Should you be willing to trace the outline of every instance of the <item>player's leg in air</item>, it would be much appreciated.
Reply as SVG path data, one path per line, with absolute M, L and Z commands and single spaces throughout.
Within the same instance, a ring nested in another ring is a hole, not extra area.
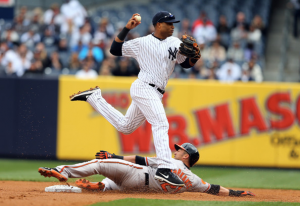
M 113 107 L 102 97 L 100 87 L 96 87 L 83 92 L 79 92 L 70 96 L 71 101 L 86 101 L 99 113 L 106 119 L 120 132 L 125 134 L 129 134 L 136 130 L 145 120 L 145 117 L 137 106 L 133 101 L 127 111 L 125 116 L 120 112 Z

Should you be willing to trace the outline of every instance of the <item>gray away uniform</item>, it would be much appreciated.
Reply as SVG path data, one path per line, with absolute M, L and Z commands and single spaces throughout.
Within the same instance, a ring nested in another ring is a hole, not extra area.
M 64 165 L 55 168 L 63 175 L 68 178 L 79 178 L 97 174 L 107 177 L 102 181 L 105 185 L 104 191 L 109 190 L 126 190 L 130 189 L 131 191 L 136 190 L 149 190 L 161 192 L 178 193 L 187 191 L 190 192 L 206 192 L 211 188 L 210 184 L 205 182 L 199 177 L 191 172 L 183 162 L 179 160 L 171 159 L 173 164 L 179 168 L 175 172 L 185 184 L 185 187 L 174 186 L 154 179 L 158 164 L 157 158 L 153 158 L 145 157 L 145 166 L 132 163 L 124 160 L 116 159 L 96 159 L 86 162 L 68 166 Z

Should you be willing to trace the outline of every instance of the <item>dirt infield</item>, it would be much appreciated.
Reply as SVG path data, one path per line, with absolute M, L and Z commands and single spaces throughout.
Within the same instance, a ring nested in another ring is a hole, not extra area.
M 0 181 L 0 205 L 11 205 L 26 206 L 33 205 L 54 206 L 52 204 L 68 206 L 70 205 L 77 206 L 89 205 L 94 203 L 103 201 L 104 202 L 120 199 L 129 198 L 165 199 L 178 200 L 214 201 L 255 201 L 253 202 L 264 201 L 273 202 L 277 201 L 286 202 L 300 202 L 300 190 L 286 190 L 264 189 L 251 189 L 251 191 L 257 195 L 254 197 L 222 197 L 199 193 L 191 193 L 189 192 L 177 194 L 139 193 L 109 192 L 100 193 L 96 192 L 70 193 L 49 193 L 44 191 L 45 187 L 60 184 L 57 182 L 33 182 L 11 181 Z

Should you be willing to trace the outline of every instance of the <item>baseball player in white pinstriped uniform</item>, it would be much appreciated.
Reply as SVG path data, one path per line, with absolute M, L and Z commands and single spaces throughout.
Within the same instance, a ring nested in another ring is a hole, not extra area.
M 140 68 L 140 72 L 136 81 L 131 85 L 130 92 L 132 98 L 132 102 L 125 116 L 118 111 L 105 101 L 101 94 L 101 90 L 98 88 L 72 95 L 70 100 L 75 101 L 79 100 L 89 102 L 93 108 L 101 114 L 119 131 L 125 134 L 129 134 L 135 131 L 146 119 L 152 126 L 152 130 L 157 159 L 158 167 L 155 177 L 156 178 L 176 186 L 182 186 L 185 184 L 171 171 L 178 167 L 173 163 L 171 157 L 171 151 L 169 147 L 169 141 L 168 132 L 169 126 L 165 111 L 161 100 L 163 96 L 165 88 L 176 63 L 180 64 L 183 68 L 189 68 L 193 66 L 198 59 L 187 58 L 178 52 L 180 46 L 181 40 L 172 36 L 174 28 L 173 23 L 178 23 L 174 15 L 166 11 L 162 11 L 157 13 L 153 18 L 152 22 L 155 28 L 154 33 L 149 35 L 124 42 L 125 37 L 129 31 L 142 23 L 135 20 L 135 16 L 140 14 L 134 14 L 122 31 L 121 31 L 112 44 L 110 51 L 113 55 L 131 57 L 135 58 L 139 64 Z
M 100 174 L 106 177 L 102 182 L 96 182 L 94 183 L 84 179 L 80 179 L 76 181 L 76 185 L 82 188 L 93 190 L 99 190 L 103 191 L 112 190 L 148 191 L 154 191 L 170 193 L 178 193 L 187 191 L 194 192 L 204 192 L 217 195 L 244 196 L 249 195 L 254 196 L 252 192 L 242 191 L 230 190 L 218 185 L 210 184 L 204 181 L 198 176 L 191 172 L 190 168 L 199 160 L 199 153 L 196 147 L 188 142 L 181 145 L 174 144 L 176 150 L 174 154 L 174 159 L 171 159 L 172 163 L 176 165 L 178 169 L 175 172 L 184 183 L 185 187 L 179 186 L 175 186 L 160 180 L 155 179 L 156 172 L 158 165 L 158 158 L 135 156 L 119 156 L 102 150 L 95 155 L 97 159 L 73 165 L 66 165 L 58 166 L 55 168 L 47 168 L 43 167 L 39 168 L 39 172 L 46 177 L 55 177 L 61 181 L 66 181 L 70 178 L 77 178 L 86 177 L 91 175 Z

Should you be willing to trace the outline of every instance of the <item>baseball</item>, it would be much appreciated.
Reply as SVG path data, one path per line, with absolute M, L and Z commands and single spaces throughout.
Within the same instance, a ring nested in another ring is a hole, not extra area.
M 137 15 L 135 16 L 134 16 L 136 21 L 141 22 L 141 16 Z

